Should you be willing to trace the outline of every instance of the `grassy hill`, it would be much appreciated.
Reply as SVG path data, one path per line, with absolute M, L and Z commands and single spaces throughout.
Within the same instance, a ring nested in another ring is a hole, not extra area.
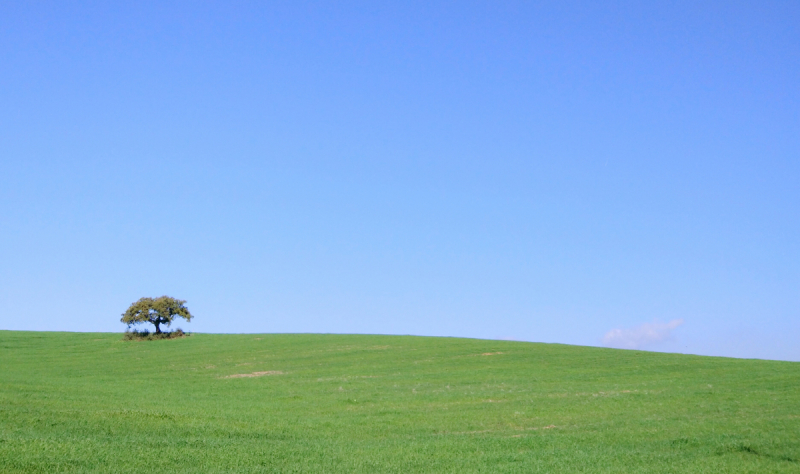
M 533 343 L 425 337 L 348 335 L 194 335 L 181 340 L 122 342 L 120 334 L 15 332 L 0 331 L 0 472 L 398 472 L 714 472 L 800 472 L 800 363 L 703 357 Z

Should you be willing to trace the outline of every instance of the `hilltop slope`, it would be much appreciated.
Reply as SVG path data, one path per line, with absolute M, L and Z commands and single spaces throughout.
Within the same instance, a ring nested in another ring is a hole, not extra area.
M 800 363 L 704 357 L 520 342 L 400 336 L 338 335 L 196 335 L 175 341 L 123 342 L 120 334 L 0 332 L 0 472 L 613 472 L 800 472 Z

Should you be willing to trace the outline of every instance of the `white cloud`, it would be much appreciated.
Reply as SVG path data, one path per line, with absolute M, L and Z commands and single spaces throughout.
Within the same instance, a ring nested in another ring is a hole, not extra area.
M 667 323 L 663 323 L 656 321 L 628 329 L 613 329 L 607 332 L 603 338 L 603 343 L 608 346 L 612 347 L 628 349 L 640 349 L 653 344 L 671 339 L 673 330 L 684 323 L 683 319 L 676 319 Z

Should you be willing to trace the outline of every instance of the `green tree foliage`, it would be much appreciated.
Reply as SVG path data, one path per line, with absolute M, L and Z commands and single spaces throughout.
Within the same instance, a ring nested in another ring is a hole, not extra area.
M 122 316 L 121 322 L 126 323 L 129 327 L 136 324 L 146 323 L 150 323 L 154 325 L 156 334 L 161 334 L 160 325 L 170 326 L 175 317 L 182 317 L 187 321 L 191 321 L 192 316 L 185 305 L 186 301 L 177 299 L 167 296 L 163 296 L 156 298 L 144 297 L 133 303 Z

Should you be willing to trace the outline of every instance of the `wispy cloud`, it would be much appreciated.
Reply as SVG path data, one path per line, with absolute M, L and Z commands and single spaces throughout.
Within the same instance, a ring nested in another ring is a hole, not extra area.
M 671 339 L 673 331 L 678 327 L 684 323 L 683 319 L 674 319 L 667 323 L 663 323 L 656 321 L 628 329 L 613 329 L 607 332 L 603 338 L 603 343 L 608 346 L 612 347 L 628 349 L 640 349 L 653 344 Z

